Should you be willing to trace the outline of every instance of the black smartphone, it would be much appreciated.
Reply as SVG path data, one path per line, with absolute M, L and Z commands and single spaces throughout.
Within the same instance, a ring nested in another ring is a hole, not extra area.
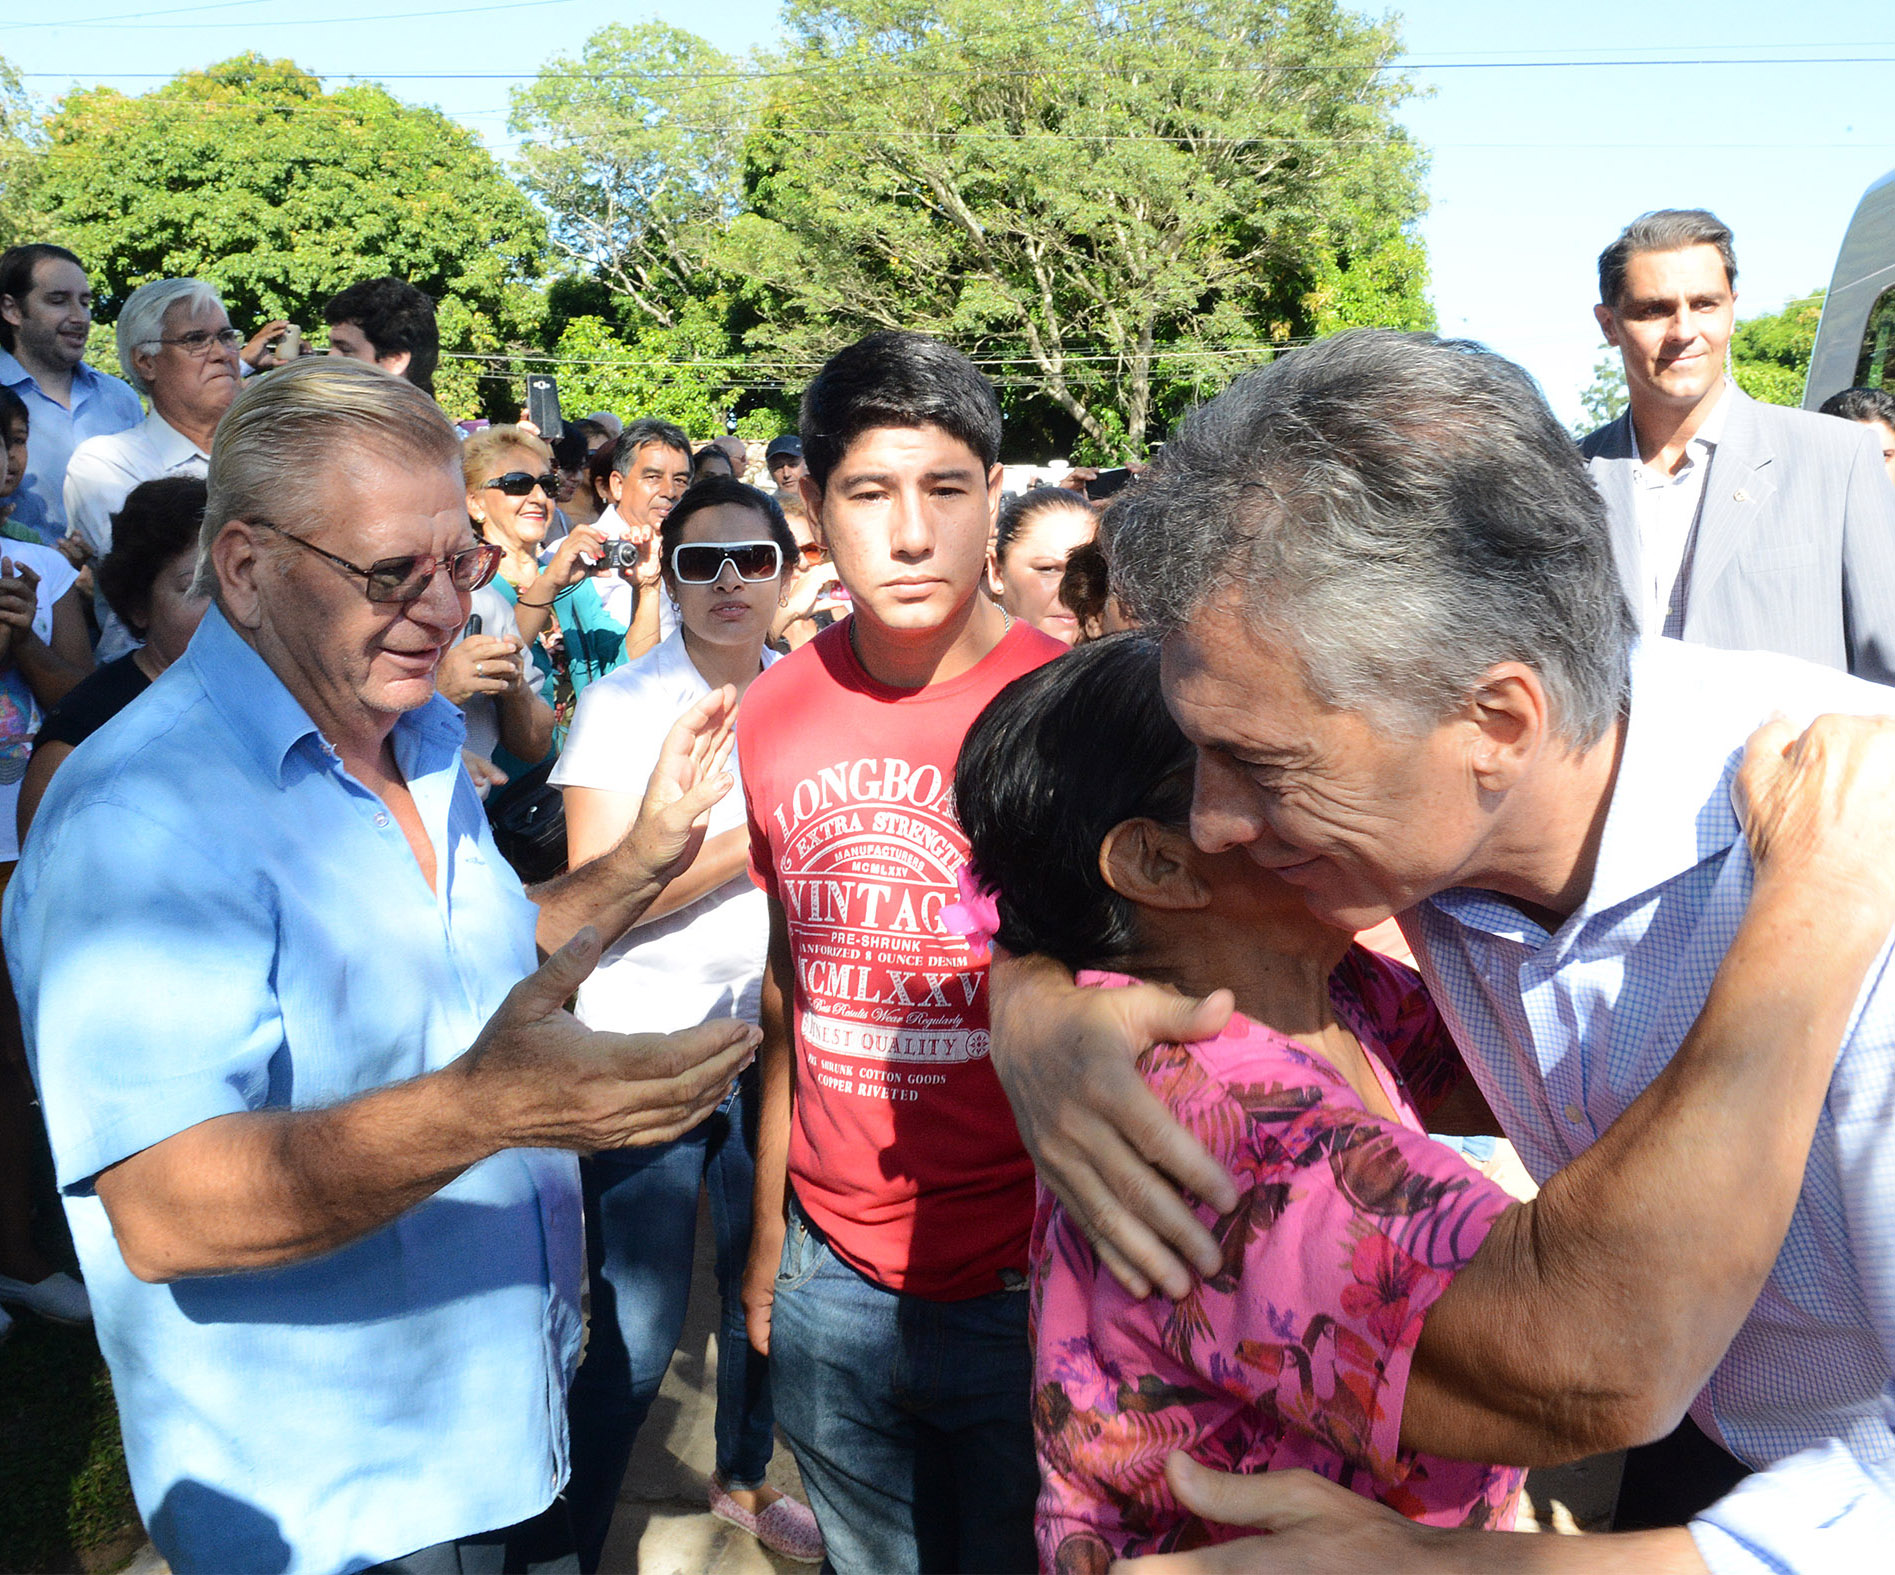
M 544 374 L 530 374 L 526 381 L 526 402 L 527 418 L 538 428 L 541 438 L 550 445 L 563 435 L 564 428 L 560 407 L 556 377 Z
M 1124 466 L 1102 470 L 1084 483 L 1086 496 L 1091 500 L 1099 500 L 1110 497 L 1124 488 L 1131 479 L 1132 472 Z
M 483 620 L 479 613 L 473 613 L 469 618 L 464 633 L 464 638 L 470 638 L 482 634 Z

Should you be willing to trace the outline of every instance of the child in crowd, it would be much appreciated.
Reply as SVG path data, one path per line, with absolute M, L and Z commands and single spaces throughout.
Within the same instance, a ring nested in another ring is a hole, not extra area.
M 988 1055 L 987 975 L 937 923 L 966 851 L 949 790 L 966 728 L 1004 684 L 1066 650 L 984 596 L 981 577 L 1001 488 L 999 407 L 990 383 L 955 349 L 916 333 L 877 333 L 832 357 L 805 392 L 801 420 L 807 474 L 799 483 L 811 521 L 821 532 L 854 611 L 756 678 L 737 720 L 754 876 L 769 898 L 771 941 L 763 991 L 755 1234 L 744 1294 L 752 1342 L 770 1354 L 777 1420 L 793 1447 L 834 1568 L 846 1575 L 934 1569 L 1013 1571 L 1032 1567 L 1035 1495 L 1025 1277 L 1034 1175 Z
M 1011 951 L 1055 957 L 1100 989 L 1152 979 L 1194 996 L 1232 986 L 1240 1012 L 1212 1042 L 1154 1047 L 1142 1064 L 1148 1082 L 1240 1185 L 1240 1204 L 1212 1227 L 1225 1248 L 1224 1266 L 1181 1301 L 1133 1299 L 1103 1268 L 1074 1221 L 1043 1191 L 1034 1228 L 1035 1432 L 1043 1483 L 1037 1523 L 1042 1568 L 1102 1573 L 1112 1559 L 1197 1546 L 1243 1533 L 1195 1520 L 1170 1493 L 1163 1467 L 1174 1448 L 1227 1472 L 1307 1467 L 1431 1525 L 1509 1525 L 1522 1472 L 1417 1454 L 1399 1444 L 1408 1375 L 1425 1316 L 1512 1199 L 1425 1133 L 1418 1117 L 1459 1079 L 1461 1067 L 1418 977 L 1311 914 L 1295 888 L 1264 871 L 1240 849 L 1205 855 L 1188 834 L 1194 753 L 1162 704 L 1156 644 L 1126 633 L 1089 644 L 1004 689 L 970 730 L 955 773 L 955 799 L 972 848 L 960 902 L 944 918 L 980 949 L 994 936 Z

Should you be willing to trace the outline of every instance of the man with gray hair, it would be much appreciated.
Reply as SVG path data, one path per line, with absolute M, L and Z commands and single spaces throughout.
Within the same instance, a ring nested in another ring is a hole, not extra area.
M 184 657 L 65 765 L 44 801 L 5 905 L 5 943 L 65 1201 L 119 1403 L 128 1466 L 145 1526 L 173 1570 L 576 1570 L 561 1492 L 568 1470 L 564 1392 L 580 1347 L 581 1206 L 575 1152 L 670 1140 L 715 1108 L 753 1052 L 755 1029 L 725 1020 L 663 1037 L 587 1032 L 563 1008 L 600 955 L 695 854 L 711 803 L 731 786 L 721 768 L 734 696 L 712 693 L 673 728 L 628 836 L 598 859 L 527 895 L 498 853 L 461 758 L 462 718 L 435 690 L 435 670 L 501 558 L 469 525 L 456 430 L 419 388 L 355 361 L 321 357 L 257 379 L 228 411 L 212 461 L 197 578 L 214 599 Z
M 1583 439 L 1582 448 L 1608 510 L 1621 572 L 1645 633 L 1727 648 L 1777 650 L 1885 683 L 1895 682 L 1895 492 L 1867 435 L 1809 413 L 1755 401 L 1730 380 L 1725 362 L 1734 324 L 1736 266 L 1731 231 L 1708 211 L 1687 209 L 1651 211 L 1634 221 L 1599 257 L 1598 325 L 1624 362 L 1627 411 Z
M 1797 660 L 1640 638 L 1617 581 L 1606 521 L 1581 460 L 1524 372 L 1473 345 L 1364 330 L 1323 340 L 1241 380 L 1193 415 L 1106 519 L 1116 590 L 1162 642 L 1165 701 L 1197 752 L 1191 836 L 1207 853 L 1240 848 L 1332 923 L 1361 931 L 1395 914 L 1482 1094 L 1546 1192 L 1675 1063 L 1752 895 L 1753 863 L 1731 801 L 1732 775 L 1750 734 L 1773 715 L 1883 714 L 1895 701 L 1885 690 Z M 1705 1135 L 1690 1163 L 1641 1188 L 1629 1213 L 1579 1209 L 1572 1240 L 1519 1242 L 1509 1261 L 1529 1284 L 1542 1255 L 1582 1266 L 1622 1312 L 1580 1350 L 1548 1344 L 1531 1294 L 1468 1341 L 1453 1391 L 1545 1430 L 1533 1464 L 1641 1442 L 1667 1432 L 1687 1408 L 1712 1438 L 1757 1471 L 1681 1529 L 1520 1545 L 1419 1528 L 1354 1495 L 1297 1477 L 1206 1482 L 1183 1466 L 1175 1477 L 1200 1515 L 1281 1533 L 1199 1564 L 1179 1554 L 1166 1569 L 1378 1571 L 1448 1568 L 1827 1572 L 1880 1566 L 1895 1535 L 1895 979 L 1887 972 L 1886 867 L 1842 858 L 1789 883 L 1801 933 L 1866 934 L 1874 965 L 1836 1060 L 1792 1031 L 1757 1048 L 1749 1073 L 1811 1070 L 1800 1099 L 1756 1103 L 1741 1130 L 1723 1127 L 1743 1101 L 1714 1093 L 1684 1130 Z M 1157 1171 L 1223 1208 L 1232 1186 L 1149 1097 L 1131 1061 L 1152 1040 L 1205 1037 L 1229 1010 L 1147 990 L 1079 991 L 1043 958 L 996 962 L 993 1055 L 1041 1172 L 1131 1287 L 1180 1294 L 1190 1282 L 1175 1247 L 1208 1273 L 1221 1259 L 1216 1244 Z M 1743 967 L 1770 967 L 1781 947 L 1744 953 Z M 1423 1327 L 1416 1371 L 1439 1359 Z
M 170 278 L 141 285 L 128 297 L 115 325 L 119 362 L 130 384 L 151 406 L 143 421 L 123 431 L 89 438 L 75 449 L 65 475 L 62 498 L 69 529 L 96 560 L 111 548 L 111 517 L 139 482 L 177 475 L 200 477 L 207 475 L 213 432 L 240 389 L 242 334 L 233 327 L 213 287 L 196 279 Z M 138 644 L 100 593 L 95 602 L 100 626 L 99 660 L 109 662 Z

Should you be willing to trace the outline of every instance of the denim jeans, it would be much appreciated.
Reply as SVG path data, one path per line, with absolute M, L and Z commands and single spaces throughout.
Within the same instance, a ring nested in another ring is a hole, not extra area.
M 771 1342 L 777 1419 L 790 1443 L 827 1546 L 828 1567 L 845 1575 L 906 1575 L 910 1572 L 962 1571 L 980 1575 L 1036 1569 L 1033 1512 L 1039 1486 L 1030 1414 L 1032 1375 L 1026 1290 L 940 1303 L 889 1291 L 845 1265 L 792 1202 L 773 1308 Z
M 668 1144 L 600 1153 L 582 1163 L 591 1294 L 588 1345 L 569 1396 L 572 1472 L 568 1493 L 582 1570 L 596 1570 L 637 1432 L 651 1407 L 682 1332 L 692 1276 L 700 1184 L 708 1191 L 716 1240 L 716 1271 L 723 1312 L 719 1323 L 715 1425 L 716 1469 L 727 1487 L 750 1488 L 762 1483 L 774 1447 L 769 1363 L 748 1344 L 740 1292 L 751 1232 L 757 1090 L 755 1067 L 744 1072 L 732 1097 L 699 1126 Z

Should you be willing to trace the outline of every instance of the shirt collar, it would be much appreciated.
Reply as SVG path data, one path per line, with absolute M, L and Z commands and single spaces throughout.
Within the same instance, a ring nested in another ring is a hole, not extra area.
M 195 458 L 209 459 L 208 452 L 170 425 L 154 407 L 143 422 L 145 435 L 156 459 L 167 472 Z
M 303 707 L 253 647 L 241 638 L 214 603 L 206 612 L 179 665 L 188 667 L 229 728 L 248 748 L 261 771 L 280 787 L 286 784 L 291 756 L 300 748 L 317 760 L 335 760 L 333 751 Z M 437 693 L 425 705 L 398 718 L 394 738 L 397 761 L 410 781 L 437 767 L 441 750 L 456 752 L 466 734 L 459 711 Z
M 1730 799 L 1731 780 L 1743 752 L 1731 749 L 1727 731 L 1706 717 L 1701 698 L 1701 676 L 1693 671 L 1693 653 L 1676 640 L 1654 639 L 1640 642 L 1632 652 L 1630 709 L 1616 779 L 1590 888 L 1575 918 L 1584 918 L 1628 901 L 1727 851 L 1742 832 Z
M 1731 781 L 1743 751 L 1730 748 L 1727 731 L 1705 715 L 1702 675 L 1695 671 L 1695 650 L 1670 639 L 1653 639 L 1634 646 L 1631 659 L 1631 697 L 1622 750 L 1590 887 L 1580 906 L 1559 929 L 1560 935 L 1575 936 L 1590 918 L 1646 894 L 1708 860 L 1723 856 L 1743 834 L 1730 798 Z M 1493 892 L 1461 887 L 1440 893 L 1423 904 L 1495 935 L 1535 945 L 1545 931 Z
M 37 382 L 11 352 L 0 348 L 0 385 L 17 387 L 22 384 L 31 384 L 42 398 L 47 397 L 39 388 Z M 73 380 L 75 384 L 89 387 L 103 382 L 102 374 L 82 360 L 73 368 Z

